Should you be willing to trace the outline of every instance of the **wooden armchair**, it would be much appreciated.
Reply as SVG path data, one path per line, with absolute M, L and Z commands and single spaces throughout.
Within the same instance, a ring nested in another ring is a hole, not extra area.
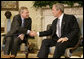
M 70 58 L 72 55 L 73 51 L 75 51 L 80 45 L 82 39 L 83 41 L 83 37 L 80 37 L 80 38 L 77 44 L 73 47 L 68 48 L 65 50 L 65 54 L 64 54 L 66 58 Z

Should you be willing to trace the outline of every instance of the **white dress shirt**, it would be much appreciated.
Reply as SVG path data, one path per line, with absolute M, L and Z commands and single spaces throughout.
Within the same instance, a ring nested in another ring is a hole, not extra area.
M 59 18 L 58 17 L 60 28 L 61 28 L 62 21 L 64 13 L 63 15 L 63 12 Z M 56 32 L 56 33 L 59 38 L 58 28 Z M 59 23 L 57 23 L 56 28 L 58 24 Z
M 25 18 L 21 17 L 22 22 L 21 26 L 24 26 L 24 19 Z M 27 34 L 29 34 L 30 30 L 27 30 Z

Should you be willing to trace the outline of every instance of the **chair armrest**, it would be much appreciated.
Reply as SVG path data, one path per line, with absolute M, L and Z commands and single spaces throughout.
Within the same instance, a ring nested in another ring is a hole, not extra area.
M 67 48 L 65 51 L 65 55 L 64 53 L 65 58 L 70 58 L 72 55 L 71 51 L 69 50 L 73 48 Z
M 80 38 L 77 44 L 73 47 L 67 48 L 65 51 L 65 57 L 66 57 L 70 58 L 72 54 L 73 51 L 77 49 L 80 43 L 83 38 L 83 36 L 80 36 Z
M 72 52 L 78 48 L 82 39 L 83 39 L 83 36 L 80 36 L 78 43 L 73 47 L 69 48 L 71 51 Z

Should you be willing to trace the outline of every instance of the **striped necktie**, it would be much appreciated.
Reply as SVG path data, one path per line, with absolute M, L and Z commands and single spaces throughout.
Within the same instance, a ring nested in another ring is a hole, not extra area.
M 22 25 L 20 26 L 24 27 L 24 19 L 22 19 Z
M 57 22 L 57 36 L 60 37 L 61 37 L 61 28 L 60 23 L 60 19 L 58 19 Z

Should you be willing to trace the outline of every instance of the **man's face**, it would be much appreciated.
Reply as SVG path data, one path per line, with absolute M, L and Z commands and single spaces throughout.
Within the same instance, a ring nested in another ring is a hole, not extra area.
M 23 18 L 28 18 L 29 16 L 29 11 L 26 9 L 25 8 L 21 14 Z
M 58 17 L 59 11 L 58 9 L 57 11 L 55 5 L 53 5 L 52 10 L 53 15 L 56 17 Z

